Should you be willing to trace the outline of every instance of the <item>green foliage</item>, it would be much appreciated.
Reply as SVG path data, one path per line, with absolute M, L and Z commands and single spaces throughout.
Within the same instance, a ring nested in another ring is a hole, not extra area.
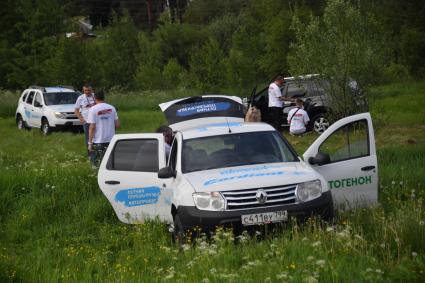
M 136 72 L 138 66 L 136 61 L 137 55 L 140 51 L 137 39 L 138 32 L 130 16 L 127 13 L 124 17 L 116 18 L 114 24 L 105 30 L 104 38 L 100 39 L 101 41 L 100 56 L 102 61 L 100 63 L 102 75 L 102 86 L 106 88 L 117 87 L 128 88 L 133 86 L 133 78 Z
M 220 87 L 224 85 L 225 81 L 225 65 L 222 59 L 224 57 L 223 52 L 219 45 L 217 41 L 211 39 L 203 46 L 198 50 L 194 51 L 191 57 L 190 63 L 191 67 L 191 73 L 195 76 L 196 80 L 196 87 L 204 91 L 217 91 Z
M 365 95 L 368 88 L 379 77 L 384 65 L 385 51 L 384 42 L 377 22 L 371 14 L 362 13 L 360 9 L 347 0 L 329 0 L 322 18 L 312 17 L 310 24 L 304 27 L 299 18 L 294 16 L 293 28 L 296 34 L 296 42 L 291 45 L 292 51 L 289 57 L 290 68 L 293 75 L 312 74 L 320 74 L 330 82 L 328 89 L 333 98 L 334 108 L 345 115 L 352 113 L 356 106 L 351 96 L 349 82 L 355 79 Z

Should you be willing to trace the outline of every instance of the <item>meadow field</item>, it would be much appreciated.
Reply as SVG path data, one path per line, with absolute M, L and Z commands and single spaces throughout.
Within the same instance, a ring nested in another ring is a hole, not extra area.
M 332 223 L 324 223 L 317 219 L 311 219 L 304 224 L 292 223 L 276 231 L 250 236 L 243 234 L 235 238 L 231 231 L 219 231 L 210 241 L 203 238 L 179 247 L 173 244 L 165 224 L 155 221 L 132 226 L 119 223 L 112 208 L 98 188 L 96 173 L 86 158 L 82 135 L 68 132 L 55 132 L 45 138 L 39 130 L 19 131 L 15 124 L 14 115 L 19 93 L 0 91 L 0 282 L 244 282 L 425 282 L 425 133 L 425 82 L 408 82 L 374 87 L 369 99 L 375 130 L 379 164 L 379 206 L 339 213 Z M 167 100 L 197 94 L 193 91 L 179 92 L 112 93 L 106 99 L 117 107 L 122 126 L 119 133 L 151 132 L 165 121 L 157 105 Z M 300 155 L 317 136 L 312 132 L 302 137 L 293 137 L 283 133 Z

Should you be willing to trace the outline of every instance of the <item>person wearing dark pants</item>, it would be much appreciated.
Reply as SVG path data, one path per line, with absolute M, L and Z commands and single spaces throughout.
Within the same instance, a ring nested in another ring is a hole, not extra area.
M 281 131 L 281 127 L 283 120 L 283 101 L 290 101 L 293 99 L 283 97 L 281 91 L 281 87 L 284 85 L 285 81 L 283 76 L 278 76 L 274 81 L 274 82 L 269 85 L 268 94 L 268 112 L 266 116 L 266 122 L 273 126 L 277 131 Z
M 90 108 L 87 121 L 90 125 L 89 130 L 88 149 L 90 153 L 90 158 L 94 166 L 98 167 L 105 151 L 115 133 L 115 129 L 120 127 L 120 125 L 115 107 L 109 104 L 105 103 L 105 95 L 103 91 L 95 92 L 94 98 L 95 96 L 96 105 Z

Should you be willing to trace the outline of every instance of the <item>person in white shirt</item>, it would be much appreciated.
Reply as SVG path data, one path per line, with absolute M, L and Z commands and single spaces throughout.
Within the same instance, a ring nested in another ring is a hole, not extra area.
M 292 101 L 292 99 L 288 98 L 282 96 L 281 90 L 280 88 L 284 85 L 285 81 L 283 76 L 278 76 L 273 83 L 269 84 L 268 95 L 268 112 L 265 118 L 265 122 L 266 122 L 273 126 L 276 130 L 280 131 L 281 129 L 283 113 L 283 101 Z
M 288 114 L 288 125 L 290 125 L 289 132 L 293 135 L 298 135 L 302 134 L 306 132 L 306 127 L 308 123 L 310 120 L 307 113 L 303 108 L 303 102 L 300 98 L 296 98 L 296 107 L 290 110 Z
M 87 121 L 90 125 L 89 130 L 88 149 L 91 154 L 90 158 L 93 164 L 97 166 L 103 156 L 106 149 L 115 133 L 115 129 L 120 127 L 120 125 L 115 107 L 109 104 L 105 103 L 105 95 L 103 91 L 95 92 L 94 98 L 95 96 L 96 105 L 90 108 Z M 100 156 L 96 156 L 95 152 L 96 153 L 100 153 Z
M 89 126 L 87 122 L 89 109 L 93 106 L 95 105 L 95 100 L 92 92 L 92 88 L 88 85 L 84 85 L 83 88 L 83 94 L 78 97 L 76 102 L 75 105 L 75 110 L 74 112 L 80 121 L 83 127 L 85 138 L 85 147 L 87 148 L 88 144 Z

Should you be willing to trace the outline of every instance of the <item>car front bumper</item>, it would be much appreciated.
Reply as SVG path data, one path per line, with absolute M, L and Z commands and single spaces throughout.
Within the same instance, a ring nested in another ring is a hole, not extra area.
M 179 216 L 184 230 L 189 230 L 198 228 L 207 233 L 213 231 L 216 227 L 220 226 L 232 228 L 237 231 L 241 231 L 250 226 L 243 226 L 241 220 L 242 215 L 261 213 L 265 213 L 277 211 L 288 211 L 288 221 L 292 218 L 302 221 L 313 215 L 319 215 L 326 220 L 333 216 L 333 204 L 330 191 L 324 193 L 318 198 L 308 202 L 287 205 L 283 205 L 270 207 L 249 209 L 232 211 L 210 211 L 200 210 L 193 206 L 181 206 L 176 210 Z

